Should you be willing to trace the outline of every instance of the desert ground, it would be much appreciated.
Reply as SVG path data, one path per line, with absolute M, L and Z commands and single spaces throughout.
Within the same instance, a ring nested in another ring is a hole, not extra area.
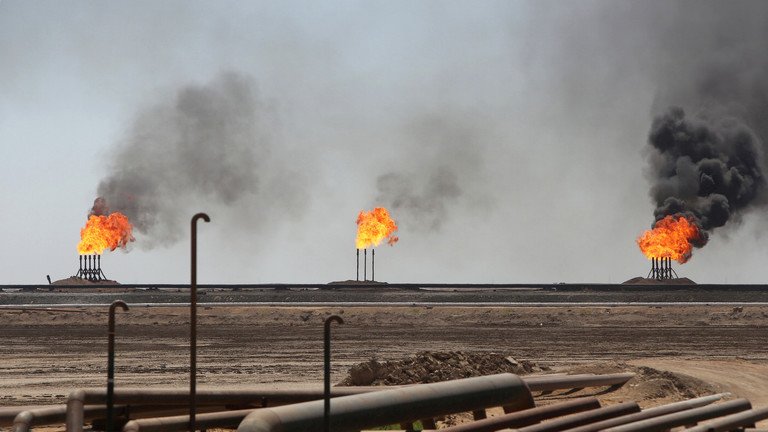
M 734 397 L 748 397 L 754 406 L 768 405 L 768 354 L 765 348 L 768 335 L 768 304 L 736 305 L 729 303 L 649 305 L 622 305 L 446 306 L 415 303 L 381 306 L 244 305 L 223 302 L 198 306 L 198 387 L 242 388 L 255 385 L 279 388 L 323 385 L 323 322 L 332 315 L 343 317 L 344 325 L 332 324 L 332 381 L 337 384 L 347 378 L 352 367 L 371 360 L 395 362 L 427 352 L 494 354 L 534 365 L 532 373 L 603 373 L 631 371 L 639 375 L 622 388 L 611 392 L 596 392 L 605 404 L 634 400 L 644 407 L 719 392 L 731 392 Z M 25 306 L 30 298 L 45 302 L 31 293 L 22 305 L 4 296 L 0 313 L 0 406 L 63 403 L 71 390 L 106 386 L 107 364 L 107 308 L 66 304 L 36 308 Z M 189 386 L 189 307 L 181 305 L 149 306 L 121 293 L 131 310 L 116 312 L 116 387 L 136 388 Z M 588 389 L 578 394 L 597 394 Z M 541 395 L 553 399 L 559 395 Z

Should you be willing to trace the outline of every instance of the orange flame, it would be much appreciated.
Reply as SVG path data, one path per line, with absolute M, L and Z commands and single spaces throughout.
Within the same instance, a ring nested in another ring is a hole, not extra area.
M 88 220 L 85 227 L 81 229 L 81 240 L 77 247 L 80 254 L 89 254 L 93 253 L 100 254 L 106 249 L 114 250 L 119 247 L 124 247 L 130 242 L 135 240 L 131 233 L 133 227 L 126 216 L 120 213 L 113 213 L 108 216 L 100 215 L 91 215 Z
M 670 258 L 676 260 L 681 263 L 687 262 L 690 258 L 693 245 L 700 237 L 700 233 L 699 229 L 693 222 L 682 216 L 666 216 L 664 219 L 657 221 L 654 228 L 645 232 L 642 236 L 638 237 L 637 243 L 641 250 L 649 259 L 654 258 Z
M 398 228 L 394 221 L 390 217 L 388 212 L 385 208 L 377 207 L 371 212 L 360 211 L 357 219 L 358 231 L 356 242 L 357 242 L 357 249 L 364 249 L 370 246 L 376 246 L 386 239 L 388 244 L 392 245 L 400 239 L 396 236 L 391 236 Z

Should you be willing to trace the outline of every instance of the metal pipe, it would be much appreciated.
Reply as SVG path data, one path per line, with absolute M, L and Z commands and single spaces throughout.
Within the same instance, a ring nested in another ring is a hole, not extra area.
M 727 393 L 712 395 L 668 404 L 647 409 L 640 412 L 593 423 L 566 430 L 569 432 L 596 432 L 605 429 L 642 420 L 663 415 L 708 405 L 730 394 Z
M 371 281 L 375 281 L 375 249 L 372 248 L 372 274 Z
M 685 432 L 726 432 L 731 430 L 754 426 L 755 423 L 762 420 L 768 419 L 768 407 L 760 407 L 719 418 L 707 423 L 683 430 Z
M 364 281 L 368 280 L 367 279 L 367 249 L 368 248 L 364 249 Z
M 210 406 L 233 405 L 244 407 L 254 407 L 276 406 L 322 399 L 324 395 L 324 388 L 309 388 L 307 389 L 267 389 L 233 390 L 207 389 L 198 390 L 196 394 L 196 405 Z M 190 397 L 188 389 L 115 389 L 114 394 L 115 403 L 131 405 L 133 412 L 142 405 L 159 406 L 184 406 L 188 408 Z M 104 404 L 106 400 L 106 391 L 102 388 L 97 389 L 77 390 L 71 393 L 66 404 L 66 431 L 71 432 L 82 432 L 85 418 L 85 405 Z M 331 397 L 347 396 L 386 389 L 380 386 L 361 386 L 359 387 L 336 387 L 331 389 Z M 20 407 L 11 412 L 10 422 L 21 411 L 35 409 L 41 407 Z M 188 427 L 188 416 L 187 418 L 183 426 Z M 0 420 L 10 416 L 3 414 Z M 3 427 L 12 423 L 0 424 Z
M 336 322 L 341 325 L 345 323 L 339 315 L 331 315 L 325 320 L 324 327 L 324 432 L 330 432 L 330 417 L 330 327 L 332 322 Z
M 684 411 L 665 415 L 610 428 L 604 430 L 608 432 L 652 432 L 668 430 L 674 427 L 695 424 L 701 421 L 739 412 L 749 410 L 751 406 L 750 402 L 746 399 L 737 399 L 710 406 L 705 406 Z
M 367 428 L 412 421 L 454 413 L 471 411 L 492 406 L 515 405 L 522 407 L 530 407 L 533 399 L 525 383 L 514 374 L 500 374 L 443 382 L 403 387 L 360 395 L 339 397 L 332 400 L 333 409 L 330 420 L 335 432 L 357 431 Z M 269 431 L 294 432 L 318 429 L 323 417 L 323 401 L 314 401 L 273 408 L 266 408 L 254 411 L 241 422 L 237 430 L 241 432 L 265 432 Z
M 441 431 L 452 432 L 491 432 L 508 428 L 520 428 L 541 422 L 541 421 L 561 416 L 600 408 L 600 404 L 597 398 L 593 397 L 585 397 L 566 402 L 540 407 L 532 408 L 512 413 L 499 416 L 481 419 L 475 421 L 441 429 Z
M 115 357 L 114 350 L 115 326 L 115 311 L 118 306 L 124 311 L 128 311 L 128 307 L 126 303 L 121 300 L 116 300 L 109 306 L 108 329 L 108 352 L 107 403 L 106 432 L 114 432 L 113 398 L 114 390 L 114 361 Z
M 359 281 L 359 249 L 360 248 L 356 249 L 356 281 Z
M 523 379 L 529 387 L 531 391 L 548 391 L 565 389 L 606 386 L 620 386 L 624 384 L 634 377 L 635 373 L 615 373 L 617 374 L 595 375 L 540 375 L 523 377 Z
M 557 432 L 576 427 L 611 418 L 622 416 L 640 411 L 639 405 L 635 402 L 627 402 L 570 415 L 545 422 L 516 429 L 519 432 Z
M 209 216 L 204 213 L 196 213 L 191 220 L 191 282 L 190 291 L 191 295 L 190 310 L 190 401 L 189 430 L 193 432 L 196 430 L 195 425 L 195 405 L 196 383 L 196 341 L 197 337 L 196 330 L 196 324 L 197 312 L 196 308 L 197 298 L 197 232 L 196 228 L 198 219 L 202 219 L 206 222 L 210 222 Z
M 67 409 L 66 405 L 59 405 L 55 406 L 43 407 L 18 412 L 13 421 L 13 432 L 25 432 L 29 430 L 31 426 L 48 425 L 62 422 L 65 418 Z M 94 418 L 104 416 L 107 412 L 107 408 L 103 405 L 97 406 L 89 406 L 85 408 L 84 415 L 88 418 Z M 121 413 L 125 413 L 125 406 L 119 406 L 118 408 Z
M 186 431 L 186 428 L 190 421 L 187 415 L 131 420 L 124 425 L 122 432 L 175 432 Z M 202 429 L 224 428 L 229 429 L 235 428 L 245 417 L 257 409 L 246 409 L 244 410 L 238 410 L 200 414 L 196 420 L 198 426 Z

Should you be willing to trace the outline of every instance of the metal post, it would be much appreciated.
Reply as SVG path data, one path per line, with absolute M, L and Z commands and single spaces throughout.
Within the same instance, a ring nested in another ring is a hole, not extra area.
M 128 311 L 128 307 L 126 303 L 121 300 L 116 300 L 109 306 L 108 327 L 108 366 L 107 389 L 107 395 L 106 432 L 114 432 L 114 373 L 114 349 L 115 327 L 115 311 L 118 306 L 124 311 Z
M 372 249 L 372 274 L 371 281 L 375 281 L 375 259 L 375 249 Z
M 367 249 L 368 248 L 364 249 L 364 281 L 368 280 L 367 279 Z
M 360 248 L 356 249 L 356 281 L 359 281 L 359 249 Z
M 337 322 L 339 325 L 344 323 L 343 319 L 337 315 L 332 315 L 325 320 L 324 327 L 324 432 L 330 432 L 330 328 L 331 322 Z
M 190 404 L 189 431 L 195 432 L 196 378 L 196 342 L 197 336 L 196 332 L 197 306 L 197 280 L 196 275 L 197 271 L 197 267 L 196 263 L 197 259 L 197 241 L 196 224 L 198 219 L 202 219 L 206 222 L 210 222 L 208 215 L 204 213 L 196 213 L 191 220 L 191 282 L 190 291 L 191 295 L 190 314 Z

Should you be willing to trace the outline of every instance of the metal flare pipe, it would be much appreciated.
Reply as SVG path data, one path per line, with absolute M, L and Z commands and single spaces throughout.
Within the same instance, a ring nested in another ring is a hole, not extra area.
M 495 406 L 512 406 L 522 409 L 533 406 L 533 399 L 524 381 L 511 373 L 404 387 L 358 395 L 333 398 L 330 422 L 333 432 L 353 432 L 368 428 L 391 424 L 412 422 L 416 420 Z M 266 408 L 254 411 L 241 422 L 237 430 L 241 432 L 300 432 L 319 429 L 323 421 L 323 401 L 314 401 L 273 408 Z
M 665 415 L 635 422 L 611 428 L 605 429 L 606 432 L 653 432 L 669 430 L 675 427 L 695 424 L 701 421 L 715 418 L 751 409 L 751 403 L 746 399 L 737 399 L 718 404 L 696 408 L 680 412 Z

